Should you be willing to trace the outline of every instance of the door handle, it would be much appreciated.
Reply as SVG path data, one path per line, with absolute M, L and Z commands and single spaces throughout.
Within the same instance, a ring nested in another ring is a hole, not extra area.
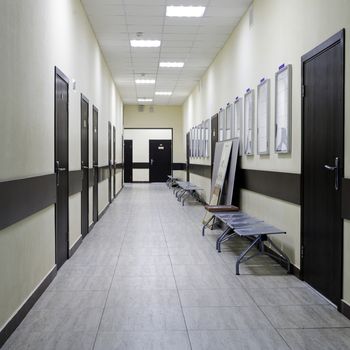
M 83 164 L 82 168 L 88 170 L 90 168 L 88 166 L 84 166 Z
M 152 164 L 153 166 L 153 162 L 154 162 L 152 158 L 150 161 L 151 166 Z
M 324 165 L 325 168 L 330 171 L 334 171 L 335 173 L 335 182 L 334 186 L 336 191 L 340 190 L 339 189 L 339 157 L 336 157 L 335 160 L 335 165 L 333 166 L 328 165 Z
M 62 171 L 60 172 L 65 171 L 68 169 L 59 167 L 58 166 L 57 171 Z

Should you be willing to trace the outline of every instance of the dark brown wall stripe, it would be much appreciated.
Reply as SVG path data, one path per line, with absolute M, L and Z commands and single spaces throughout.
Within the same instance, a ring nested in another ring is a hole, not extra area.
M 83 173 L 81 170 L 78 170 L 74 171 L 70 171 L 69 174 L 69 194 L 70 196 L 80 192 L 82 191 L 82 187 Z
M 186 170 L 187 167 L 186 163 L 172 163 L 172 169 L 175 170 Z
M 109 166 L 107 165 L 98 168 L 98 182 L 101 182 L 109 178 L 110 170 Z
M 344 178 L 342 184 L 342 216 L 345 220 L 346 219 L 350 220 L 350 179 L 348 178 Z
M 0 182 L 0 230 L 5 228 L 55 203 L 56 201 L 56 174 L 51 174 L 49 175 L 40 176 L 29 178 L 4 182 Z
M 237 185 L 241 188 L 286 201 L 300 205 L 300 174 L 286 173 L 265 171 L 244 169 L 239 169 L 237 175 Z
M 189 164 L 189 169 L 190 173 L 194 174 L 211 179 L 211 175 L 212 169 L 211 165 L 193 164 Z
M 132 165 L 133 169 L 148 169 L 149 167 L 149 163 L 147 162 L 133 162 Z

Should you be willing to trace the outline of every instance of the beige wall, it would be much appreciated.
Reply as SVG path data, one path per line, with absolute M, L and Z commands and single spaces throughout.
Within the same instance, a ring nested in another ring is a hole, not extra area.
M 185 150 L 185 138 L 183 129 L 182 106 L 153 106 L 153 112 L 150 111 L 150 106 L 145 106 L 143 112 L 139 112 L 137 105 L 124 105 L 124 128 L 173 128 L 173 162 L 178 163 L 186 163 Z M 174 171 L 174 176 L 185 179 L 185 171 Z M 139 175 L 143 178 L 145 174 L 136 173 L 139 179 Z
M 348 73 L 350 69 L 350 2 L 346 0 L 296 0 L 292 1 L 282 0 L 256 0 L 253 4 L 253 24 L 250 25 L 248 12 L 242 19 L 223 48 L 184 104 L 183 113 L 184 133 L 197 124 L 216 113 L 229 102 L 233 102 L 236 96 L 242 96 L 247 88 L 255 88 L 262 77 L 271 79 L 271 96 L 274 96 L 274 75 L 281 63 L 292 64 L 293 73 L 292 102 L 292 152 L 288 155 L 278 155 L 272 152 L 269 156 L 242 156 L 242 168 L 300 173 L 301 167 L 301 96 L 300 92 L 301 78 L 301 56 L 343 28 L 347 30 L 346 41 L 346 83 L 345 92 L 346 96 L 345 117 L 345 176 L 350 177 L 350 77 Z M 260 216 L 272 223 L 287 229 L 287 236 L 280 239 L 278 243 L 287 251 L 295 265 L 299 267 L 300 227 L 300 207 L 288 203 L 247 191 L 242 191 L 241 196 L 243 209 Z M 350 302 L 350 239 L 350 223 L 345 221 L 344 228 L 344 299 Z M 271 103 L 271 117 L 274 121 L 274 103 Z M 270 126 L 270 135 L 274 135 L 274 122 Z M 201 178 L 202 182 L 208 181 Z
M 69 170 L 80 170 L 80 94 L 83 93 L 90 101 L 90 125 L 92 125 L 92 103 L 99 109 L 99 166 L 107 165 L 107 145 L 108 121 L 117 126 L 117 163 L 122 161 L 121 145 L 123 105 L 82 6 L 79 0 L 1 0 L 0 5 L 0 41 L 1 53 L 0 58 L 1 92 L 0 96 L 1 114 L 0 143 L 0 181 L 9 180 L 54 173 L 54 67 L 56 66 L 66 74 L 71 81 L 76 80 L 76 91 L 70 83 L 69 100 Z M 44 210 L 5 229 L 0 231 L 0 330 L 9 319 L 55 265 L 55 249 L 54 206 Z M 80 193 L 71 197 L 69 201 L 70 213 L 69 241 L 71 247 L 80 237 Z M 100 184 L 100 212 L 107 203 L 108 186 Z M 92 139 L 92 131 L 90 127 L 90 142 Z

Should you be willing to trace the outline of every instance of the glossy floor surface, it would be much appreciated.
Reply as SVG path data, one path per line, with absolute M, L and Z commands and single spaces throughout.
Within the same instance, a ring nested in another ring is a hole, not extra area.
M 201 237 L 201 222 L 204 212 L 203 207 L 195 203 L 186 204 L 183 208 L 175 199 L 171 191 L 163 184 L 137 184 L 126 186 L 71 259 L 60 269 L 56 278 L 5 345 L 4 349 L 114 350 L 118 349 L 167 350 L 205 349 L 220 350 L 238 349 L 243 350 L 288 350 L 350 349 L 350 322 L 323 299 L 295 277 L 286 275 L 284 270 L 267 257 L 259 257 L 242 266 L 240 276 L 234 275 L 234 262 L 237 255 L 247 243 L 241 240 L 225 243 L 221 254 L 215 252 L 215 241 L 220 231 L 209 231 L 205 238 Z

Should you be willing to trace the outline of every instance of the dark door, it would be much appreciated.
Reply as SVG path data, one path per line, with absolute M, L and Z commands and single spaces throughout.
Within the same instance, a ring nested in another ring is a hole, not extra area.
M 98 220 L 98 112 L 97 108 L 93 105 L 93 161 L 94 175 L 93 196 L 93 221 L 96 223 Z
M 57 196 L 55 209 L 56 223 L 55 235 L 56 259 L 57 268 L 61 267 L 68 257 L 68 232 L 69 228 L 68 219 L 68 152 L 68 102 L 69 80 L 65 75 L 56 68 L 55 71 L 55 169 L 57 180 Z
M 133 169 L 132 165 L 133 161 L 133 141 L 131 140 L 124 140 L 124 182 L 127 183 L 131 183 L 133 180 L 132 173 Z
M 186 177 L 187 181 L 190 181 L 190 168 L 189 170 L 190 162 L 190 144 L 191 140 L 190 137 L 190 133 L 189 131 L 186 135 Z
M 83 175 L 82 187 L 81 198 L 81 230 L 83 238 L 87 235 L 89 226 L 89 168 L 89 101 L 81 94 L 81 167 Z
M 213 170 L 214 159 L 215 151 L 215 147 L 216 143 L 218 140 L 218 113 L 211 118 L 211 163 L 212 167 L 211 167 Z
M 112 201 L 112 147 L 111 143 L 112 141 L 111 137 L 112 139 L 111 133 L 112 135 L 112 127 L 110 122 L 108 122 L 108 160 L 109 172 L 108 185 L 109 203 L 113 202 Z
M 343 31 L 302 57 L 303 92 L 303 125 L 302 184 L 302 269 L 304 280 L 334 303 L 339 306 L 342 294 L 342 267 L 343 237 L 343 224 L 341 216 L 341 181 L 343 165 L 344 143 L 344 46 Z
M 112 159 L 113 167 L 113 198 L 117 197 L 116 196 L 116 129 L 114 125 L 113 128 L 113 161 Z
M 149 179 L 150 182 L 167 182 L 168 176 L 172 174 L 172 169 L 171 165 L 172 161 L 172 140 L 149 140 L 149 160 L 150 164 Z

